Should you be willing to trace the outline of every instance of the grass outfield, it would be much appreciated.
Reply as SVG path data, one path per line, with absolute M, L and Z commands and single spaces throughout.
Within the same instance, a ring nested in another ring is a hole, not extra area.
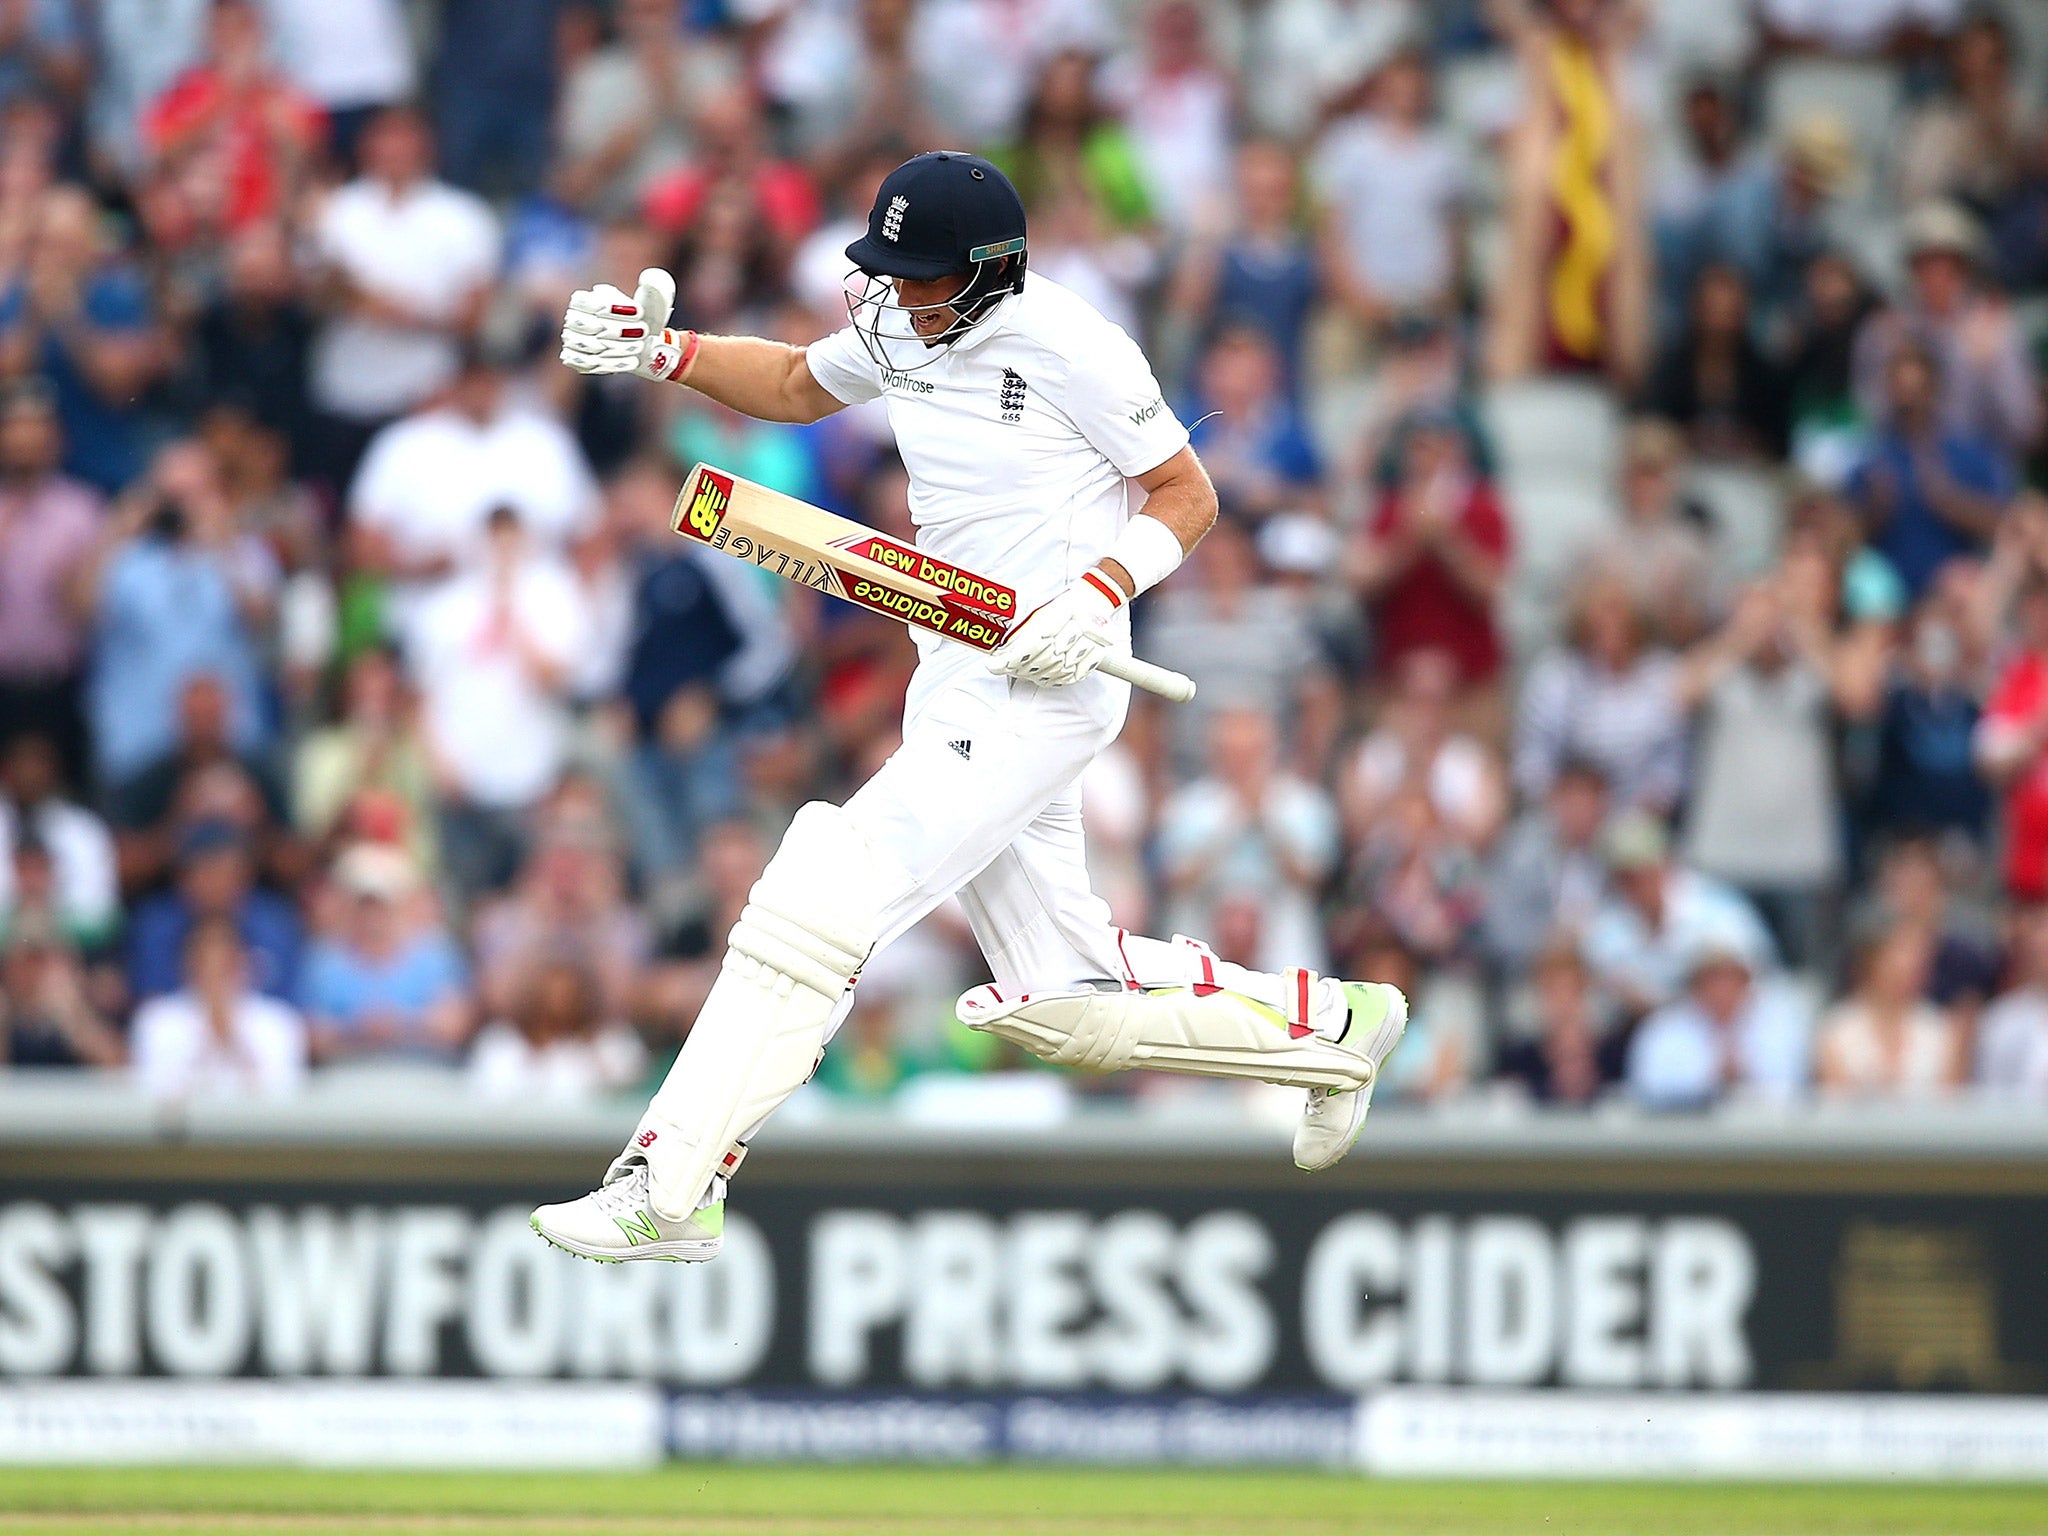
M 956 1469 L 679 1466 L 646 1473 L 573 1475 L 302 1472 L 272 1469 L 0 1469 L 0 1530 L 14 1536 L 227 1532 L 240 1536 L 355 1536 L 360 1533 L 654 1536 L 876 1536 L 982 1532 L 1005 1536 L 1241 1536 L 1266 1532 L 1301 1536 L 1740 1536 L 2038 1536 L 2048 1529 L 2048 1490 L 1982 1487 L 1432 1483 L 1289 1474 Z

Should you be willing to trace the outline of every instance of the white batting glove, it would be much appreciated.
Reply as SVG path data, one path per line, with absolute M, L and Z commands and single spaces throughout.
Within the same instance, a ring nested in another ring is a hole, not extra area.
M 665 270 L 651 267 L 641 272 L 636 293 L 630 296 L 609 283 L 576 292 L 570 299 L 563 323 L 560 361 L 584 374 L 633 374 L 655 380 L 682 379 L 694 362 L 698 344 L 697 332 L 666 329 L 675 296 L 675 279 Z
M 1093 568 L 1083 577 L 1032 611 L 988 658 L 990 671 L 1043 686 L 1070 686 L 1094 671 L 1117 644 L 1110 631 L 1110 621 L 1127 599 L 1112 579 Z

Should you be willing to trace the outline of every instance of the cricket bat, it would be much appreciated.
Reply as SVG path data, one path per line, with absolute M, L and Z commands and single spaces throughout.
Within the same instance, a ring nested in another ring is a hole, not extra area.
M 781 576 L 961 644 L 989 652 L 1001 645 L 1020 615 L 1013 588 L 948 563 L 821 508 L 700 462 L 693 468 L 678 497 L 673 525 L 677 533 Z M 1196 684 L 1184 674 L 1114 651 L 1100 663 L 1100 670 L 1169 700 L 1183 703 L 1194 696 Z

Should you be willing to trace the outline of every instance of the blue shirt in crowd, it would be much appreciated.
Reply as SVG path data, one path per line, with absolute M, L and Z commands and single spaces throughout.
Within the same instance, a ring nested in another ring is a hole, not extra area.
M 1954 557 L 1980 551 L 1979 542 L 1939 517 L 1926 494 L 1917 466 L 1916 445 L 1897 431 L 1886 431 L 1875 437 L 1868 455 L 1852 476 L 1850 491 L 1873 524 L 1883 514 L 1879 478 L 1889 476 L 1893 488 L 1890 518 L 1873 530 L 1872 543 L 1889 561 L 1916 601 L 1942 565 Z M 1933 447 L 1948 476 L 1964 489 L 2003 500 L 2016 490 L 2013 469 L 2004 456 L 1984 442 L 1945 433 Z
M 60 336 L 45 332 L 41 345 L 40 366 L 54 389 L 65 445 L 62 469 L 109 495 L 116 494 L 141 474 L 147 463 L 147 422 L 142 408 L 134 402 L 110 403 L 90 384 L 80 363 Z M 127 267 L 112 267 L 84 275 L 80 297 L 80 316 L 90 328 L 103 331 L 141 331 L 153 323 L 148 289 L 140 273 Z M 0 298 L 0 330 L 11 330 L 29 320 L 26 281 L 16 281 Z
M 388 957 L 374 958 L 331 940 L 318 940 L 308 951 L 300 994 L 301 1007 L 311 1017 L 347 1030 L 358 1029 L 376 1015 L 388 1015 L 420 1028 L 429 1009 L 466 986 L 467 972 L 459 952 L 444 934 L 425 934 L 409 940 Z
M 128 974 L 131 991 L 137 1001 L 177 991 L 184 983 L 184 950 L 194 919 L 192 908 L 182 895 L 171 891 L 145 900 L 134 913 L 128 927 Z M 248 956 L 250 986 L 270 996 L 288 1000 L 295 996 L 303 938 L 303 924 L 293 903 L 268 890 L 257 889 L 245 896 L 234 916 Z

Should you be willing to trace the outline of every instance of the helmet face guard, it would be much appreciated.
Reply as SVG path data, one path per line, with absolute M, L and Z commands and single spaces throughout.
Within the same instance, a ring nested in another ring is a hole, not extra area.
M 966 284 L 952 297 L 930 304 L 906 305 L 897 296 L 895 275 L 859 268 L 847 277 L 844 287 L 850 323 L 872 361 L 885 372 L 911 374 L 933 365 L 952 344 L 989 317 L 1005 297 L 1022 291 L 1027 260 L 1022 238 L 973 251 Z M 914 322 L 919 316 L 949 310 L 954 317 L 944 329 L 930 336 L 917 332 Z

